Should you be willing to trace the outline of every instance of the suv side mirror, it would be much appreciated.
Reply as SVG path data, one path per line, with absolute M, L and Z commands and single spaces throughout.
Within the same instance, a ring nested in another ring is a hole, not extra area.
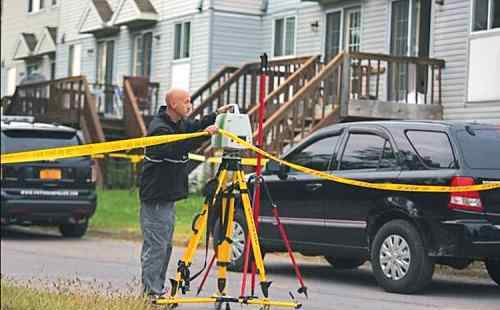
M 271 160 L 269 160 L 266 165 L 265 172 L 266 170 L 266 174 L 273 174 L 277 175 L 280 179 L 286 179 L 289 171 L 289 167 L 285 165 L 282 165 L 275 161 Z

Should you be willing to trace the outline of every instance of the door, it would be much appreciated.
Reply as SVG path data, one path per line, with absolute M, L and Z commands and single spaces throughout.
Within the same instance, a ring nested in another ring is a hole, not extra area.
M 390 54 L 394 56 L 406 56 L 429 57 L 430 32 L 431 16 L 431 0 L 393 0 L 391 6 L 391 27 Z M 421 96 L 416 96 L 415 92 L 424 94 L 427 87 L 427 66 L 402 63 L 389 64 L 389 100 L 398 101 L 408 101 L 412 103 L 422 103 L 418 101 Z
M 341 43 L 341 11 L 331 12 L 326 14 L 326 27 L 325 50 L 324 62 L 326 64 L 334 58 L 339 53 L 342 48 Z M 330 78 L 324 82 L 324 97 L 327 102 L 332 104 L 336 102 L 337 95 L 337 86 L 340 76 L 335 75 Z
M 266 175 L 265 180 L 269 187 L 272 198 L 279 208 L 280 220 L 285 226 L 290 240 L 295 243 L 299 242 L 311 246 L 326 242 L 327 238 L 325 234 L 324 219 L 325 205 L 328 201 L 331 182 L 298 171 L 292 170 L 284 180 L 279 179 L 276 175 Z M 334 154 L 341 132 L 332 134 L 319 136 L 308 141 L 287 156 L 285 160 L 310 168 L 322 171 L 329 171 Z M 263 195 L 262 203 L 263 207 L 261 222 L 262 236 L 266 239 L 280 240 L 278 229 L 272 225 L 274 221 L 269 200 Z
M 366 230 L 369 212 L 384 200 L 384 191 L 369 189 L 336 183 L 332 183 L 332 196 L 329 204 L 326 209 L 325 224 L 331 245 L 354 251 L 367 248 Z M 362 128 L 351 128 L 348 134 L 347 141 L 340 152 L 338 170 L 334 172 L 337 176 L 372 182 L 394 182 L 400 171 L 398 166 L 393 145 L 387 134 L 380 129 Z
M 114 41 L 103 41 L 98 43 L 97 56 L 97 78 L 98 88 L 100 88 L 104 95 L 99 99 L 98 105 L 102 107 L 101 108 L 105 114 L 113 114 L 114 111 L 113 102 L 114 91 L 113 86 L 113 77 L 114 55 Z

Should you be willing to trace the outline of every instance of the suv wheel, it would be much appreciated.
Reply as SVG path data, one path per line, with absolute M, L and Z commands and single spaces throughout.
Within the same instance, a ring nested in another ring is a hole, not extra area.
M 485 261 L 486 268 L 492 280 L 494 280 L 499 286 L 500 284 L 500 259 L 492 259 L 490 258 Z
M 372 268 L 377 281 L 386 291 L 400 293 L 412 293 L 422 289 L 431 281 L 434 269 L 434 263 L 430 257 L 426 253 L 422 239 L 416 229 L 410 222 L 402 220 L 393 220 L 382 226 L 376 234 L 372 244 L 371 255 Z
M 59 229 L 63 237 L 70 238 L 80 238 L 85 235 L 86 232 L 88 227 L 88 222 L 84 222 L 86 223 L 78 224 L 63 224 L 59 226 Z
M 231 254 L 231 261 L 228 267 L 228 270 L 233 271 L 243 271 L 244 254 L 247 232 L 247 227 L 244 215 L 242 210 L 236 209 L 235 214 L 233 225 L 233 230 Z M 214 236 L 219 236 L 220 225 L 220 221 L 218 219 L 214 227 Z
M 367 259 L 359 258 L 337 258 L 330 256 L 325 256 L 325 258 L 331 266 L 335 269 L 354 269 L 362 265 L 366 260 Z

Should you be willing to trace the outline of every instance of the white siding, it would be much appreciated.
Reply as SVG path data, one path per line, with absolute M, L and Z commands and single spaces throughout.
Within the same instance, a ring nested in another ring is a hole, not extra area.
M 191 57 L 191 73 L 190 92 L 194 92 L 208 80 L 209 74 L 210 66 L 209 53 L 210 43 L 209 41 L 211 37 L 209 32 L 210 30 L 210 20 L 211 12 L 205 11 L 204 13 L 195 15 L 191 24 L 191 49 L 190 53 Z M 173 41 L 172 43 L 172 53 L 173 51 Z M 173 32 L 173 25 L 172 30 Z
M 12 0 L 2 0 L 3 9 L 1 21 L 1 47 L 1 60 L 4 65 L 3 70 L 7 71 L 9 68 L 16 67 L 17 83 L 25 76 L 25 65 L 24 61 L 15 61 L 12 59 L 15 51 L 15 45 L 19 38 L 21 32 L 34 33 L 39 40 L 45 32 L 45 26 L 57 27 L 59 20 L 59 12 L 60 6 L 52 7 L 47 0 L 45 4 L 45 9 L 36 13 L 27 14 L 27 5 L 28 1 Z M 37 71 L 47 77 L 50 77 L 50 71 L 42 71 L 48 68 L 43 60 L 40 64 L 41 70 Z M 5 91 L 7 90 L 6 79 L 3 78 L 6 74 L 2 75 L 2 84 L 0 91 L 0 96 L 3 96 Z
M 475 120 L 500 123 L 500 98 L 495 101 L 480 103 L 482 102 L 466 102 L 466 96 L 468 69 L 468 43 L 470 36 L 470 28 L 471 0 L 447 0 L 445 6 L 433 6 L 434 13 L 433 20 L 431 57 L 440 58 L 446 60 L 446 67 L 443 72 L 443 79 L 442 83 L 443 91 L 442 96 L 443 100 L 444 118 L 449 119 Z
M 310 55 L 317 55 L 323 53 L 322 44 L 324 36 L 324 32 L 321 29 L 322 21 L 324 13 L 319 5 L 310 5 L 306 6 L 303 6 L 298 15 L 297 26 L 296 54 L 297 56 Z M 321 27 L 316 32 L 312 30 L 310 24 L 317 21 Z
M 115 23 L 119 24 L 130 20 L 139 14 L 137 7 L 134 0 L 126 0 L 118 6 L 116 13 L 115 11 L 116 20 L 114 16 L 113 18 Z
M 211 71 L 214 72 L 218 70 L 223 66 L 228 65 L 240 65 L 245 62 L 258 62 L 260 54 L 262 53 L 261 43 L 261 18 L 257 17 L 233 14 L 219 13 L 215 13 L 212 37 L 212 66 Z
M 220 10 L 229 11 L 235 13 L 258 14 L 258 15 L 262 14 L 262 6 L 263 0 L 248 0 L 244 1 L 238 0 L 213 0 L 213 5 L 216 10 Z
M 361 13 L 362 24 L 361 45 L 361 51 L 375 53 L 380 53 L 389 54 L 389 33 L 390 29 L 389 25 L 390 23 L 389 0 L 367 0 L 363 2 Z
M 86 9 L 85 9 L 84 13 L 81 18 L 81 24 L 77 26 L 79 27 L 78 31 L 86 31 L 91 30 L 98 29 L 102 27 L 102 21 L 96 9 L 92 6 L 91 6 Z
M 131 65 L 133 49 L 132 35 L 127 29 L 123 27 L 120 32 L 115 41 L 116 54 L 115 68 L 116 68 L 114 80 L 114 84 L 121 85 L 123 81 L 123 77 L 131 74 Z

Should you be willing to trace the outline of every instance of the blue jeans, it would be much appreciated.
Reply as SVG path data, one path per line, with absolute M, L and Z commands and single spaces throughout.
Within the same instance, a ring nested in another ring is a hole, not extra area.
M 172 252 L 172 240 L 175 223 L 175 201 L 168 202 L 164 201 L 150 202 L 141 201 L 140 218 L 141 228 L 144 238 L 141 255 L 141 268 L 142 282 L 144 293 L 148 295 L 159 295 L 164 293 L 167 268 Z

